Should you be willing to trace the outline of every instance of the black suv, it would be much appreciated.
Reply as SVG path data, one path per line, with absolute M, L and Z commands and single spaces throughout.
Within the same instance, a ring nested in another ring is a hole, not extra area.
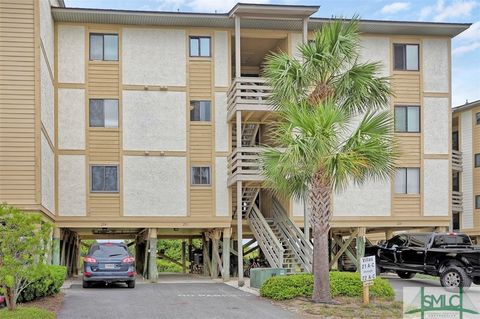
M 87 255 L 84 259 L 83 284 L 83 288 L 89 288 L 93 282 L 99 282 L 110 283 L 117 282 L 125 282 L 129 288 L 135 288 L 135 277 L 136 273 L 135 266 L 135 258 L 129 254 L 126 244 L 121 243 L 96 243 L 91 246 Z
M 480 284 L 480 247 L 474 246 L 471 241 L 468 235 L 457 233 L 403 233 L 395 236 L 382 244 L 366 248 L 366 255 L 376 255 L 377 268 L 379 272 L 388 271 L 395 271 L 399 277 L 406 279 L 413 278 L 417 272 L 440 277 L 441 286 L 449 288 L 468 287 L 473 283 Z

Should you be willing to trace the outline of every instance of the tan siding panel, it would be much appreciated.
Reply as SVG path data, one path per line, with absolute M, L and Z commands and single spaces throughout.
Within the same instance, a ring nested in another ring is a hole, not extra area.
M 214 147 L 213 142 L 213 129 L 212 125 L 190 125 L 190 157 L 192 163 L 199 162 L 211 162 L 212 156 L 212 152 Z
M 480 154 L 480 125 L 476 125 L 476 113 L 480 112 L 480 107 L 475 107 L 477 108 L 472 109 L 472 145 L 473 161 L 473 165 L 475 165 L 475 154 Z M 475 204 L 475 196 L 480 194 L 480 168 L 475 168 L 474 166 L 473 171 L 473 192 L 474 198 L 472 199 Z M 473 217 L 473 224 L 475 228 L 480 228 L 480 209 L 476 209 L 474 203 L 473 208 L 474 208 Z
M 0 0 L 0 151 L 0 202 L 6 201 L 10 204 L 31 204 L 35 203 L 35 106 L 35 70 L 34 4 L 33 0 L 14 1 Z
M 420 196 L 393 196 L 393 201 L 392 206 L 393 210 L 392 215 L 397 217 L 398 216 L 421 216 L 421 200 Z
M 105 97 L 105 98 L 109 97 L 114 98 L 119 96 L 119 67 L 118 63 L 106 63 L 90 62 L 88 68 L 88 91 L 90 96 Z
M 420 104 L 420 76 L 418 72 L 413 72 L 410 74 L 394 74 L 392 81 L 392 85 L 393 89 L 395 95 L 394 100 L 395 103 L 411 103 Z
M 118 130 L 106 129 L 90 129 L 89 134 L 89 157 L 91 163 L 100 162 L 113 162 L 117 163 L 120 158 L 120 134 Z
M 211 187 L 204 187 L 198 186 L 200 187 L 190 187 L 190 215 L 195 217 L 202 216 L 213 216 L 213 193 Z
M 89 199 L 89 215 L 93 217 L 114 216 L 120 216 L 120 198 L 119 194 L 90 194 Z
M 397 166 L 401 167 L 405 166 L 410 167 L 420 167 L 421 149 L 421 141 L 420 136 L 405 136 L 397 136 L 398 143 L 400 155 L 397 161 Z
M 189 92 L 191 100 L 202 99 L 211 100 L 212 94 L 212 84 L 211 63 L 208 59 L 204 61 L 191 61 L 189 64 Z

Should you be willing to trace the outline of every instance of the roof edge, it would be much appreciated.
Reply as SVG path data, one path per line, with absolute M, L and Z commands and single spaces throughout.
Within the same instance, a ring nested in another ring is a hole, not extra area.
M 453 107 L 452 110 L 454 113 L 459 112 L 470 109 L 471 108 L 478 106 L 480 106 L 480 100 L 474 100 L 476 101 L 466 103 L 466 104 L 461 105 Z

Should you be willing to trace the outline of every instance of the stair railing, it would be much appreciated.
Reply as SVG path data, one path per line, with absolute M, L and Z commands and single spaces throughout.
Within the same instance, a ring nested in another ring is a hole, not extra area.
M 303 233 L 301 231 L 288 217 L 282 205 L 274 198 L 272 198 L 273 208 L 273 216 L 274 222 L 278 227 L 282 237 L 287 246 L 292 250 L 304 269 L 308 272 L 312 272 L 313 262 L 313 246 L 310 241 L 306 240 Z
M 282 244 L 276 236 L 261 213 L 259 209 L 256 204 L 253 204 L 250 210 L 247 215 L 247 220 L 251 230 L 257 240 L 258 244 L 260 247 L 271 267 L 278 268 L 283 268 L 283 263 L 284 249 Z

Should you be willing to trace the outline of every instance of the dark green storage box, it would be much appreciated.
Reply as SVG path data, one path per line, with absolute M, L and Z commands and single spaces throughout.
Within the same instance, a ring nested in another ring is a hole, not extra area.
M 263 283 L 268 279 L 271 277 L 277 276 L 281 276 L 286 275 L 286 270 L 282 268 L 254 268 L 250 270 L 250 287 L 255 288 L 260 288 Z

